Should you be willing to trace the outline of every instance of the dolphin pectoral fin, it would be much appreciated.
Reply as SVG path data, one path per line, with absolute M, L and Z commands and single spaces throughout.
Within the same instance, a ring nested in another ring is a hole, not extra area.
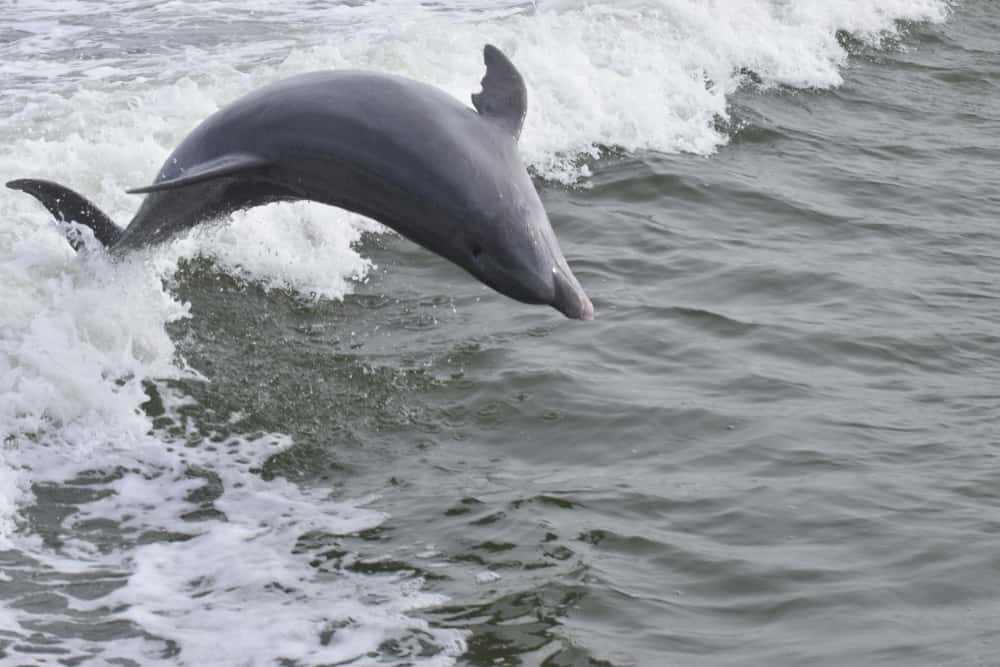
M 143 194 L 185 187 L 218 178 L 232 177 L 255 171 L 264 170 L 273 166 L 272 162 L 256 155 L 240 153 L 226 155 L 206 162 L 196 164 L 186 169 L 183 174 L 174 178 L 156 182 L 148 186 L 127 190 L 131 194 Z
M 523 78 L 509 59 L 495 46 L 488 44 L 484 47 L 484 61 L 486 65 L 486 73 L 481 82 L 482 92 L 471 95 L 474 106 L 481 116 L 495 120 L 517 139 L 520 134 L 527 108 L 527 93 Z

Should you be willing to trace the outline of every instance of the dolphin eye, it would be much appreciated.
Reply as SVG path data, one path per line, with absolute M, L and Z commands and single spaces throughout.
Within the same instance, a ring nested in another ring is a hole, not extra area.
M 482 254 L 483 250 L 482 246 L 477 243 L 473 243 L 470 250 L 474 259 L 478 260 Z

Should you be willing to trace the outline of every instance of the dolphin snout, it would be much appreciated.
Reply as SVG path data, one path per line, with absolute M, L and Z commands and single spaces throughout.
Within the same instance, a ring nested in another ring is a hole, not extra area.
M 590 320 L 594 318 L 594 311 L 592 303 L 572 273 L 557 268 L 553 272 L 554 296 L 551 305 L 566 316 L 573 319 Z

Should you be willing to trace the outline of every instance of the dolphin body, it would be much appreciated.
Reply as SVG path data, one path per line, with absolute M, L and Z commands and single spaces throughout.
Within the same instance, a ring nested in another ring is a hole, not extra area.
M 549 304 L 570 318 L 592 319 L 593 306 L 567 264 L 533 184 L 518 153 L 517 143 L 526 111 L 526 89 L 520 73 L 500 50 L 488 44 L 483 51 L 486 70 L 481 92 L 472 95 L 474 111 L 433 86 L 392 75 L 359 71 L 322 71 L 295 76 L 254 91 L 210 116 L 188 135 L 165 162 L 152 185 L 128 191 L 147 195 L 129 225 L 123 230 L 84 197 L 54 182 L 34 179 L 11 180 L 6 186 L 34 195 L 57 219 L 85 224 L 112 254 L 161 242 L 204 221 L 243 209 L 279 201 L 311 200 L 353 211 L 374 219 L 463 268 L 496 291 L 528 304 Z

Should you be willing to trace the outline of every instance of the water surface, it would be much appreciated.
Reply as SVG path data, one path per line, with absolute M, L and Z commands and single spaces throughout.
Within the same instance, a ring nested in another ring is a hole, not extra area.
M 590 3 L 451 2 L 447 3 L 15 2 L 0 2 L 0 178 L 47 177 L 79 190 L 124 224 L 139 205 L 124 189 L 147 183 L 171 149 L 203 117 L 248 90 L 294 72 L 347 66 L 391 71 L 430 82 L 464 100 L 479 88 L 482 43 L 492 41 L 508 52 L 529 81 L 529 111 L 521 146 L 569 262 L 594 301 L 598 318 L 585 324 L 496 295 L 444 261 L 356 216 L 306 203 L 257 209 L 117 265 L 97 251 L 74 255 L 42 207 L 17 192 L 0 195 L 0 657 L 3 664 L 268 665 L 991 665 L 1000 653 L 1000 446 L 994 409 L 1000 396 L 999 196 L 992 176 L 1000 159 L 1000 11 L 991 1 L 868 0 L 837 3 L 745 1 L 737 8 L 683 0 Z

